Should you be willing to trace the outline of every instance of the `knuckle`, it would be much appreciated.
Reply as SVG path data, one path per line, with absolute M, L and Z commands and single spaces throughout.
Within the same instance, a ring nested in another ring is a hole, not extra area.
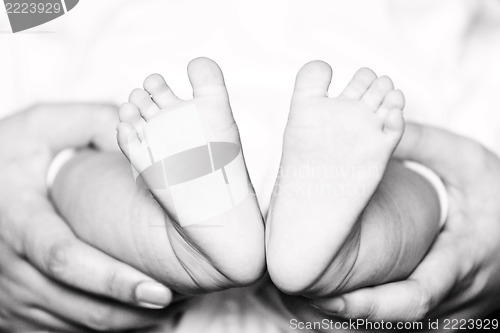
M 342 314 L 342 318 L 357 319 L 369 319 L 374 318 L 374 311 L 373 313 L 374 305 L 374 300 L 372 296 L 367 297 L 363 297 L 354 293 L 355 294 L 345 295 L 342 297 L 345 303 L 345 308 Z
M 69 261 L 69 253 L 73 243 L 69 240 L 55 242 L 49 249 L 48 253 L 46 257 L 45 266 L 48 272 L 51 276 L 59 279 L 64 277 Z
M 32 229 L 28 228 L 30 219 L 29 213 L 21 209 L 10 207 L 4 211 L 4 213 L 0 227 L 0 239 L 1 239 L 18 253 L 26 253 L 31 244 L 28 240 Z
M 414 321 L 418 321 L 424 319 L 431 310 L 433 306 L 434 301 L 432 296 L 428 289 L 421 285 L 418 285 L 418 303 L 415 310 L 410 314 L 410 319 Z
M 371 299 L 370 299 L 368 307 L 367 306 L 367 310 L 363 315 L 364 319 L 366 319 L 370 321 L 375 321 L 379 320 L 378 315 L 378 304 L 373 298 Z
M 118 271 L 117 270 L 114 270 L 110 271 L 106 279 L 105 284 L 105 291 L 104 289 L 105 294 L 110 295 L 108 296 L 113 296 L 118 294 L 118 290 L 117 289 L 119 285 L 119 281 L 120 275 Z
M 94 307 L 87 315 L 83 323 L 84 325 L 93 330 L 98 331 L 109 331 L 114 329 L 112 324 L 111 319 L 114 313 L 113 309 L 109 307 Z

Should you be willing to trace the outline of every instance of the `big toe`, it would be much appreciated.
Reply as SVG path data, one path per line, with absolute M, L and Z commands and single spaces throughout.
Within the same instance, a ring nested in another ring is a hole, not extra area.
M 309 97 L 328 97 L 328 90 L 332 77 L 332 70 L 330 65 L 323 61 L 317 60 L 316 61 L 312 61 L 304 65 L 299 71 L 297 75 L 294 92 L 294 98 Z
M 195 98 L 210 97 L 218 97 L 228 99 L 228 96 L 222 71 L 218 65 L 212 59 L 201 57 L 192 60 L 188 65 L 188 73 L 189 79 L 193 88 L 193 94 Z

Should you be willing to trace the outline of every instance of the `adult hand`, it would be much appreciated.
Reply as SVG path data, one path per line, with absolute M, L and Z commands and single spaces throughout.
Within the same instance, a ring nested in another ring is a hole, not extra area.
M 6 119 L 0 122 L 0 330 L 12 332 L 42 330 L 61 331 L 116 330 L 149 327 L 159 322 L 164 312 L 159 310 L 147 310 L 142 308 L 162 308 L 170 303 L 172 295 L 170 290 L 133 268 L 80 241 L 54 209 L 49 199 L 46 178 L 48 168 L 55 155 L 64 148 L 92 146 L 103 149 L 116 149 L 115 130 L 117 122 L 116 107 L 92 104 L 62 104 L 37 106 Z
M 484 317 L 500 307 L 500 233 L 500 206 L 498 202 L 500 195 L 500 160 L 492 153 L 476 142 L 436 128 L 415 124 L 408 124 L 405 135 L 397 151 L 397 157 L 418 162 L 434 170 L 442 179 L 447 189 L 450 207 L 447 222 L 430 251 L 407 280 L 359 290 L 346 294 L 322 304 L 323 309 L 328 310 L 329 305 L 335 308 L 339 315 L 346 318 L 365 318 L 375 321 L 416 321 L 426 317 L 467 319 Z M 344 303 L 344 310 L 339 313 L 338 303 Z

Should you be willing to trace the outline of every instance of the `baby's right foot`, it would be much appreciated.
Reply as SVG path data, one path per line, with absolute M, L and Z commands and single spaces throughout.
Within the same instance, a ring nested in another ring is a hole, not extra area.
M 377 77 L 371 70 L 363 69 L 358 72 L 341 95 L 336 98 L 328 98 L 328 89 L 331 78 L 331 68 L 324 62 L 317 61 L 306 64 L 298 74 L 289 119 L 284 138 L 282 162 L 269 213 L 266 239 L 268 268 L 270 275 L 277 287 L 289 294 L 327 295 L 340 289 L 356 259 L 359 243 L 359 226 L 357 221 L 381 180 L 388 162 L 403 133 L 404 125 L 402 114 L 404 99 L 400 91 L 395 90 L 390 79 L 386 77 Z M 326 283 L 318 283 L 320 279 Z
M 137 89 L 132 92 L 128 103 L 120 108 L 120 124 L 118 128 L 118 142 L 124 154 L 139 173 L 146 186 L 165 211 L 165 226 L 172 247 L 179 261 L 193 281 L 189 282 L 209 291 L 229 286 L 247 285 L 260 277 L 264 269 L 264 233 L 262 217 L 248 176 L 240 144 L 238 130 L 233 118 L 221 70 L 213 60 L 198 57 L 189 64 L 188 72 L 194 93 L 194 100 L 184 101 L 176 97 L 160 75 L 152 75 L 143 82 L 145 90 Z

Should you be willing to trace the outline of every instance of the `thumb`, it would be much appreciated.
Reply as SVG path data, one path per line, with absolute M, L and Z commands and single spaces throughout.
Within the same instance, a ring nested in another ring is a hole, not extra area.
M 448 184 L 462 184 L 474 179 L 477 176 L 470 171 L 476 169 L 472 163 L 476 163 L 480 165 L 483 161 L 485 154 L 485 148 L 475 141 L 452 133 L 443 129 L 415 123 L 407 123 L 403 137 L 395 152 L 394 156 L 399 159 L 412 160 L 426 166 L 435 172 Z M 457 165 L 467 165 L 471 167 L 457 167 Z
M 352 319 L 364 318 L 374 321 L 418 321 L 422 319 L 445 299 L 456 284 L 458 279 L 461 275 L 461 262 L 447 235 L 443 235 L 437 241 L 429 253 L 412 275 L 407 280 L 369 288 L 360 289 L 335 298 L 312 301 L 312 305 L 325 313 Z
M 118 116 L 117 107 L 111 104 L 89 103 L 63 103 L 59 104 L 43 104 L 35 107 L 30 110 L 35 126 L 31 129 L 43 143 L 47 144 L 52 153 L 56 155 L 59 151 L 69 148 L 86 146 L 92 144 L 101 149 L 106 150 L 118 150 L 116 138 L 116 129 L 118 122 Z

